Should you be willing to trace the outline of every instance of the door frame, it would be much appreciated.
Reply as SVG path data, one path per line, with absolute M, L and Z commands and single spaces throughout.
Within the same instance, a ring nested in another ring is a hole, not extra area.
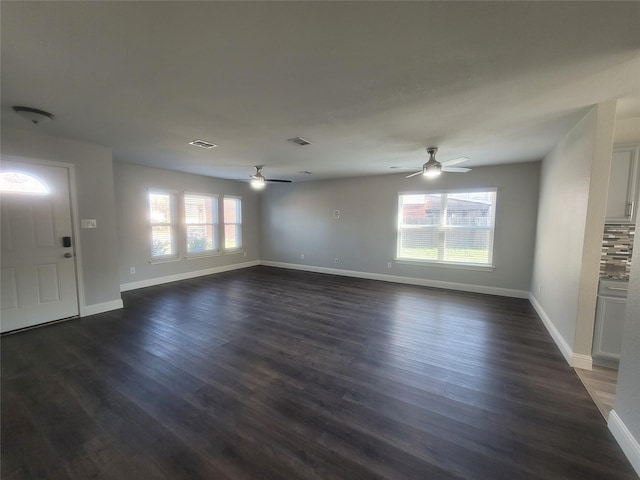
M 46 160 L 44 159 L 2 154 L 1 160 L 25 164 L 31 164 L 63 168 L 67 170 L 69 190 L 70 209 L 72 229 L 74 240 L 75 266 L 76 286 L 79 317 L 86 317 L 86 310 L 85 293 L 83 276 L 80 229 L 80 224 L 76 183 L 76 172 L 75 165 L 71 163 Z

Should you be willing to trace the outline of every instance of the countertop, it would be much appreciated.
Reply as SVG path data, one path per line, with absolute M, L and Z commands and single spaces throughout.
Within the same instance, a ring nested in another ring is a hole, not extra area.
M 615 280 L 627 282 L 629 281 L 629 276 L 626 274 L 608 274 L 606 275 L 600 275 L 600 279 L 603 280 Z

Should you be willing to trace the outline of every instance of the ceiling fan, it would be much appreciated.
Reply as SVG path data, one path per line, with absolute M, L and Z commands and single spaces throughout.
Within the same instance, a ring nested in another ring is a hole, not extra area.
M 470 171 L 470 168 L 458 167 L 451 167 L 468 160 L 468 157 L 462 157 L 446 161 L 441 163 L 435 159 L 435 155 L 438 149 L 435 147 L 428 147 L 427 151 L 429 155 L 429 160 L 422 166 L 422 170 L 421 170 L 405 177 L 408 178 L 421 174 L 428 177 L 436 177 L 442 172 L 455 172 L 464 173 Z
M 265 187 L 266 182 L 279 183 L 291 183 L 291 180 L 273 179 L 266 179 L 261 173 L 263 166 L 255 165 L 256 173 L 250 176 L 250 183 L 253 188 L 257 189 L 261 189 Z

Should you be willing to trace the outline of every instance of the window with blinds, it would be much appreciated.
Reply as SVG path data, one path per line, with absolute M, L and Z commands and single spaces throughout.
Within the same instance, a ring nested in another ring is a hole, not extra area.
M 454 191 L 434 193 L 399 194 L 397 253 L 397 259 L 450 264 L 462 264 L 490 266 L 492 262 L 496 201 L 496 189 L 485 189 L 481 191 Z
M 225 196 L 223 202 L 224 239 L 225 244 L 224 245 L 225 250 L 237 250 L 242 248 L 242 219 L 241 204 L 242 202 L 240 197 Z
M 168 259 L 178 257 L 178 252 L 176 238 L 176 217 L 175 194 L 170 192 L 161 192 L 153 191 L 148 193 L 152 242 L 151 255 L 152 259 Z
M 217 238 L 218 218 L 218 201 L 217 196 L 194 194 L 184 194 L 184 212 L 187 256 L 195 256 L 211 254 L 218 252 L 219 250 Z

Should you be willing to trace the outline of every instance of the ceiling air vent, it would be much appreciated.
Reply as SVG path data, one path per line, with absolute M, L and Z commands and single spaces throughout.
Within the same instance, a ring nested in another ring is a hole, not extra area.
M 287 140 L 298 145 L 303 146 L 309 145 L 312 143 L 301 137 L 294 137 Z
M 203 148 L 208 149 L 216 147 L 217 145 L 213 143 L 202 140 L 195 140 L 188 143 L 192 145 Z

